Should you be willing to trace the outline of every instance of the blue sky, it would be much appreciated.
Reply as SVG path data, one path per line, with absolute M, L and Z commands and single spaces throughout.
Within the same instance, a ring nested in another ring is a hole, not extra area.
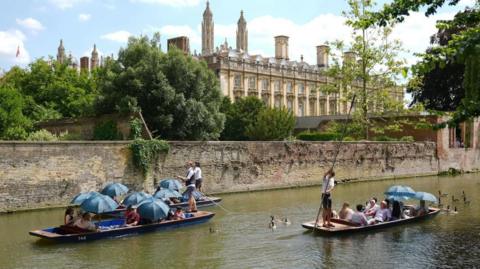
M 64 39 L 65 49 L 77 58 L 90 53 L 94 42 L 102 54 L 116 53 L 120 47 L 125 45 L 129 35 L 150 34 L 160 30 L 162 37 L 162 47 L 166 48 L 166 38 L 182 35 L 189 36 L 192 50 L 200 51 L 200 25 L 206 1 L 200 0 L 18 0 L 4 2 L 0 11 L 0 69 L 7 70 L 14 65 L 24 66 L 36 58 L 50 55 L 55 56 L 60 37 Z M 290 57 L 298 60 L 302 54 L 308 62 L 315 63 L 315 46 L 337 39 L 348 39 L 348 29 L 344 24 L 340 13 L 348 7 L 345 0 L 242 0 L 211 0 L 210 4 L 214 16 L 215 28 L 215 44 L 220 45 L 226 37 L 231 46 L 235 48 L 235 32 L 240 10 L 244 10 L 248 25 L 250 53 L 272 56 L 274 52 L 273 35 L 285 34 L 290 36 Z M 433 18 L 426 18 L 421 14 L 415 14 L 395 30 L 394 35 L 403 41 L 410 54 L 406 56 L 411 63 L 414 59 L 412 53 L 424 50 L 428 45 L 428 35 L 433 34 L 435 19 L 450 19 L 455 13 L 466 5 L 471 5 L 474 0 L 462 0 L 460 6 L 443 8 Z M 20 46 L 20 57 L 14 57 L 18 46 Z

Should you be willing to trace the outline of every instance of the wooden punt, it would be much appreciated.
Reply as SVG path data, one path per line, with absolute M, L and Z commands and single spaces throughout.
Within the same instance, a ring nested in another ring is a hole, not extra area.
M 301 224 L 305 229 L 312 230 L 317 233 L 325 235 L 349 234 L 351 233 L 362 232 L 380 229 L 406 224 L 423 220 L 429 219 L 437 215 L 441 210 L 437 208 L 429 208 L 429 213 L 422 216 L 405 219 L 394 220 L 386 222 L 371 225 L 361 226 L 355 224 L 344 220 L 338 219 L 331 219 L 331 221 L 336 227 L 329 228 L 323 227 L 320 222 L 315 228 L 315 220 Z
M 218 197 L 206 197 L 208 198 L 204 198 L 201 200 L 197 200 L 196 202 L 197 208 L 203 208 L 216 205 L 222 201 L 222 198 Z M 124 216 L 124 212 L 126 211 L 126 207 L 121 207 L 116 209 L 116 210 L 112 212 L 104 213 L 101 215 L 108 217 L 120 218 Z M 182 203 L 169 204 L 169 207 L 173 209 L 174 211 L 177 207 L 181 207 L 182 209 L 187 210 L 189 206 L 187 202 L 180 202 Z
M 125 219 L 116 219 L 97 222 L 95 226 L 99 227 L 99 231 L 91 232 L 73 227 L 65 226 L 54 227 L 38 230 L 30 231 L 29 234 L 47 240 L 57 242 L 82 242 L 108 238 L 123 237 L 129 235 L 133 235 L 150 232 L 161 230 L 165 230 L 190 225 L 198 224 L 206 222 L 212 218 L 215 214 L 215 213 L 204 211 L 200 211 L 195 213 L 190 213 L 189 217 L 181 220 L 170 220 L 149 224 L 134 226 L 125 226 Z

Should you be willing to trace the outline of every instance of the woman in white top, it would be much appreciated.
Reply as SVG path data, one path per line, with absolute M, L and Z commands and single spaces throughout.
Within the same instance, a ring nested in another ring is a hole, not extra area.
M 196 189 L 200 192 L 202 192 L 202 185 L 203 181 L 202 176 L 202 171 L 200 167 L 200 163 L 197 161 L 196 163 L 195 161 L 194 174 Z

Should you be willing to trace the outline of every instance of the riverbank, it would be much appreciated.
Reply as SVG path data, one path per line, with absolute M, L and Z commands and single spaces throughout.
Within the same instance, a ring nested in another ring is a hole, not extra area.
M 184 163 L 188 160 L 197 160 L 201 162 L 207 193 L 228 193 L 309 186 L 320 184 L 322 175 L 330 166 L 336 150 L 340 146 L 336 167 L 337 179 L 342 182 L 350 182 L 431 175 L 440 174 L 443 160 L 437 157 L 436 143 L 430 142 L 403 143 L 399 142 L 351 142 L 341 145 L 333 142 L 170 142 L 170 152 L 159 157 L 151 172 L 145 178 L 142 172 L 133 165 L 128 141 L 114 142 L 80 142 L 50 142 L 44 143 L 22 142 L 6 142 L 0 143 L 0 187 L 0 212 L 23 210 L 66 205 L 75 194 L 79 192 L 99 189 L 108 182 L 115 181 L 124 183 L 132 189 L 152 191 L 160 179 L 184 173 Z M 447 165 L 443 167 L 455 167 Z

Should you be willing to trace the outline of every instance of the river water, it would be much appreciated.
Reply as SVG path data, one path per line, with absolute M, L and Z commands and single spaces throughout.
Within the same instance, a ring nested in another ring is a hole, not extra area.
M 319 202 L 319 187 L 315 187 L 225 195 L 222 206 L 229 211 L 216 207 L 208 209 L 218 213 L 209 223 L 167 231 L 113 239 L 108 239 L 85 243 L 53 244 L 42 242 L 28 235 L 28 231 L 38 228 L 53 226 L 61 222 L 64 211 L 60 209 L 0 215 L 0 268 L 474 268 L 480 266 L 480 174 L 468 174 L 454 177 L 430 177 L 345 184 L 337 185 L 334 192 L 334 208 L 339 209 L 344 200 L 352 205 L 363 203 L 373 195 L 381 198 L 385 189 L 394 184 L 407 184 L 415 189 L 437 194 L 439 190 L 450 195 L 441 202 L 458 207 L 458 214 L 442 213 L 432 220 L 373 232 L 339 237 L 328 237 L 316 236 L 301 227 L 301 223 L 315 218 Z M 291 221 L 291 225 L 278 224 L 276 231 L 268 228 L 270 214 L 279 218 L 286 217 Z M 470 203 L 466 205 L 460 197 L 463 189 Z M 461 199 L 452 203 L 451 194 Z

